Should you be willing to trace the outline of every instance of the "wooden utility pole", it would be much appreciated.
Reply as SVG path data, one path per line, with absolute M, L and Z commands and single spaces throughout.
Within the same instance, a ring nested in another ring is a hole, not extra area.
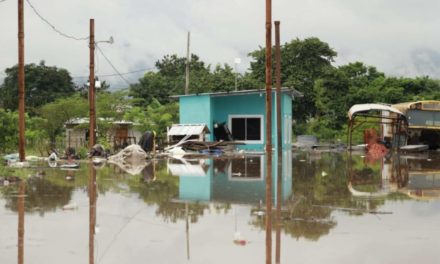
M 276 219 L 275 258 L 275 263 L 278 264 L 280 263 L 281 248 L 281 208 L 281 200 L 282 158 L 282 148 L 281 109 L 281 80 L 280 76 L 281 68 L 280 41 L 280 21 L 275 21 L 275 38 L 276 52 L 275 50 L 276 64 L 275 74 L 276 82 L 276 104 L 277 133 L 277 194 Z
M 272 4 L 271 0 L 266 0 L 266 66 L 265 70 L 266 76 L 266 264 L 270 264 L 272 259 L 272 189 L 272 75 L 272 65 L 271 61 L 272 57 L 271 48 L 272 11 Z
M 24 56 L 24 27 L 23 0 L 18 0 L 18 94 L 19 102 L 18 100 L 19 120 L 19 158 L 21 162 L 25 161 L 25 89 Z
M 185 95 L 189 94 L 189 82 L 190 58 L 190 32 L 188 32 L 187 39 L 187 58 L 186 62 L 185 77 Z
M 96 124 L 95 101 L 95 85 L 94 62 L 95 45 L 94 36 L 94 19 L 90 19 L 90 35 L 89 42 L 90 60 L 89 71 L 90 69 L 89 78 L 89 147 L 90 149 L 95 145 L 96 141 Z
M 278 152 L 279 154 L 282 150 L 282 135 L 281 112 L 281 75 L 280 77 L 281 71 L 281 65 L 280 42 L 280 21 L 275 21 L 275 32 L 276 52 L 275 50 L 276 64 L 275 74 L 276 82 L 276 101 L 277 111 L 276 109 L 277 115 L 276 114 L 277 121 L 277 144 Z

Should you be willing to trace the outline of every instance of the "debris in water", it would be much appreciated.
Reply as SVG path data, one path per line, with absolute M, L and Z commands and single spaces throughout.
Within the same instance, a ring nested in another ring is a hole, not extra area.
M 78 209 L 78 205 L 75 203 L 72 203 L 65 205 L 61 208 L 64 210 L 74 210 Z
M 247 242 L 243 237 L 240 232 L 235 232 L 234 234 L 234 238 L 233 242 L 238 245 L 244 246 L 248 243 Z
M 266 214 L 265 213 L 264 211 L 255 211 L 254 214 L 258 216 L 262 216 Z

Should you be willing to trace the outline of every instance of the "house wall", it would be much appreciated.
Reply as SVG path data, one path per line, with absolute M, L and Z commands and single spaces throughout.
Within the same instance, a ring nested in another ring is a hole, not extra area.
M 87 145 L 86 136 L 87 131 L 86 129 L 82 129 L 70 128 L 71 129 L 66 129 L 66 139 L 65 146 L 68 147 L 70 142 L 70 147 L 77 149 L 79 148 Z
M 179 104 L 179 114 L 180 124 L 206 124 L 211 132 L 211 134 L 207 134 L 207 140 L 212 142 L 213 138 L 213 133 L 212 106 L 211 97 L 208 95 L 202 95 L 200 96 L 188 96 L 180 97 Z
M 253 150 L 264 150 L 265 134 L 265 98 L 264 93 L 260 94 L 242 95 L 228 96 L 216 97 L 212 98 L 213 106 L 213 122 L 221 123 L 225 121 L 228 126 L 230 130 L 231 128 L 229 121 L 229 115 L 260 115 L 263 117 L 262 124 L 263 122 L 262 135 L 262 143 L 254 144 L 239 145 L 238 147 L 242 149 Z
M 212 98 L 213 122 L 217 122 L 219 123 L 226 122 L 231 130 L 229 122 L 229 115 L 259 115 L 263 116 L 263 138 L 262 143 L 250 144 L 243 145 L 238 147 L 242 149 L 255 150 L 264 150 L 266 140 L 265 137 L 265 128 L 266 130 L 265 122 L 266 118 L 265 97 L 265 93 L 260 94 L 232 96 L 216 97 Z M 282 127 L 282 143 L 283 149 L 290 149 L 291 145 L 292 131 L 291 132 L 292 112 L 292 100 L 289 94 L 283 93 L 281 99 Z M 276 97 L 275 91 L 272 94 L 273 103 L 272 108 L 272 144 L 274 148 L 277 148 L 277 144 Z
M 282 128 L 282 148 L 285 149 L 290 150 L 292 147 L 292 117 L 293 119 L 292 112 L 292 99 L 290 95 L 283 93 L 281 99 L 281 110 L 282 116 L 281 114 Z
M 119 139 L 125 138 L 128 137 L 127 143 L 130 144 L 134 144 L 138 143 L 142 135 L 142 132 L 135 126 L 117 126 L 114 128 L 109 130 L 107 134 L 107 140 L 111 141 L 111 146 L 113 149 L 122 146 L 117 144 L 122 144 Z

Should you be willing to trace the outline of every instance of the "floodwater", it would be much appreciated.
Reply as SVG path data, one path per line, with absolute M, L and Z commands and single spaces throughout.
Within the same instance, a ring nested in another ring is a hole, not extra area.
M 94 166 L 83 162 L 78 170 L 63 170 L 36 163 L 36 168 L 8 173 L 27 177 L 25 181 L 0 182 L 0 263 L 52 264 L 58 263 L 276 263 L 440 263 L 438 248 L 440 241 L 440 155 L 433 153 L 414 155 L 395 155 L 377 159 L 360 154 L 308 152 L 302 153 L 288 152 L 279 157 L 274 154 L 271 179 L 265 176 L 267 172 L 265 157 L 257 155 L 238 158 L 159 159 L 128 173 L 114 165 Z

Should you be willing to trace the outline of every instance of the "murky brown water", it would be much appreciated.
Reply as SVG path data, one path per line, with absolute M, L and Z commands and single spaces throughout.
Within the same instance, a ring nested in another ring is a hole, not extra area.
M 272 168 L 273 176 L 270 181 L 264 176 L 266 171 L 264 156 L 250 156 L 238 159 L 224 158 L 200 159 L 165 159 L 151 162 L 137 175 L 131 175 L 114 166 L 108 165 L 96 169 L 84 162 L 78 171 L 49 168 L 46 163 L 33 170 L 17 170 L 11 174 L 27 175 L 27 180 L 19 182 L 9 179 L 9 186 L 0 186 L 0 263 L 196 263 L 276 263 L 276 259 L 283 263 L 440 263 L 438 248 L 440 241 L 440 156 L 433 154 L 391 156 L 376 160 L 357 154 L 350 157 L 345 153 L 284 153 L 278 160 L 275 156 L 273 164 L 282 163 L 279 174 L 276 165 Z M 271 201 L 273 210 L 269 218 L 266 214 L 266 201 Z

